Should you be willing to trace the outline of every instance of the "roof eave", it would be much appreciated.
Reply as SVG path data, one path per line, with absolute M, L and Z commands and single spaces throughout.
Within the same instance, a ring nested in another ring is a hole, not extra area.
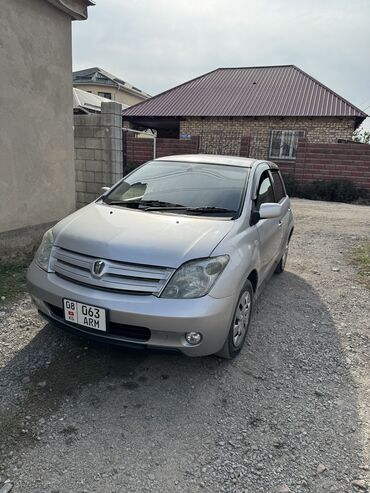
M 114 87 L 118 88 L 118 86 L 117 84 L 112 82 L 113 81 L 106 82 L 108 81 L 103 82 L 91 80 L 87 80 L 81 81 L 77 80 L 73 80 L 73 85 L 79 85 L 83 86 L 84 85 L 93 85 L 105 87 Z
M 132 89 L 121 85 L 120 84 L 119 89 L 124 91 L 129 92 L 129 93 L 142 98 L 145 100 L 146 100 L 152 97 L 148 94 L 143 92 L 136 91 L 135 89 Z
M 356 116 L 355 120 L 355 124 L 354 129 L 355 130 L 361 125 L 368 116 L 369 115 L 364 115 L 366 116 Z
M 95 5 L 95 2 L 91 0 L 47 0 L 48 2 L 64 12 L 70 16 L 74 20 L 86 20 L 88 17 L 88 7 Z
M 92 80 L 81 81 L 75 80 L 77 81 L 73 81 L 73 85 L 76 86 L 89 86 L 94 85 L 103 87 L 110 88 L 114 87 L 121 91 L 129 93 L 136 96 L 141 97 L 144 101 L 152 97 L 148 94 L 143 92 L 140 92 L 113 81 L 105 82 L 96 81 Z
M 306 119 L 315 118 L 339 118 L 341 119 L 346 118 L 359 120 L 361 124 L 368 116 L 368 115 L 329 114 L 328 115 L 316 114 L 258 114 L 238 115 L 232 114 L 230 115 L 224 114 L 153 114 L 149 113 L 143 114 L 130 112 L 136 107 L 142 103 L 138 103 L 127 108 L 127 112 L 123 116 L 135 118 L 171 118 L 175 119 L 188 118 L 260 118 L 308 118 Z

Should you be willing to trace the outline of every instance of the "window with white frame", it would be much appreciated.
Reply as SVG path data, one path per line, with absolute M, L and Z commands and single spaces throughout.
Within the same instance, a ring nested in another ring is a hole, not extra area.
M 98 92 L 98 96 L 108 99 L 112 99 L 112 94 L 109 92 Z
M 271 133 L 270 148 L 269 157 L 273 159 L 295 159 L 298 141 L 298 138 L 304 137 L 305 133 L 304 131 L 292 130 L 273 130 Z

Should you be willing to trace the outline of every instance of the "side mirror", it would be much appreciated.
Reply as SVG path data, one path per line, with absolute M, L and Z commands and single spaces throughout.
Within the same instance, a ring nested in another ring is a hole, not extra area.
M 266 219 L 277 218 L 281 216 L 282 214 L 282 207 L 280 204 L 274 203 L 265 203 L 260 205 L 259 211 L 259 215 L 260 219 Z
M 101 193 L 104 194 L 110 190 L 110 187 L 104 186 L 102 187 L 101 188 Z

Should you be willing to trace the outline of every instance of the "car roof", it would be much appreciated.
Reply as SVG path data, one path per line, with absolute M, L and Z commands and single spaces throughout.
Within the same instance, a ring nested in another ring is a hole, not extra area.
M 203 154 L 186 154 L 184 155 L 177 155 L 161 157 L 156 159 L 158 161 L 186 162 L 193 163 L 216 164 L 234 166 L 245 167 L 250 168 L 257 163 L 262 162 L 258 160 L 250 158 L 246 158 L 234 156 L 213 155 Z

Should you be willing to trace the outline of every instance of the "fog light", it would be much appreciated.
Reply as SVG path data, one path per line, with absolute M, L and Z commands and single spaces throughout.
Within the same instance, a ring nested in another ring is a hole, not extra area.
M 185 334 L 185 338 L 188 344 L 192 345 L 196 345 L 200 343 L 202 339 L 202 335 L 198 332 L 189 332 Z

